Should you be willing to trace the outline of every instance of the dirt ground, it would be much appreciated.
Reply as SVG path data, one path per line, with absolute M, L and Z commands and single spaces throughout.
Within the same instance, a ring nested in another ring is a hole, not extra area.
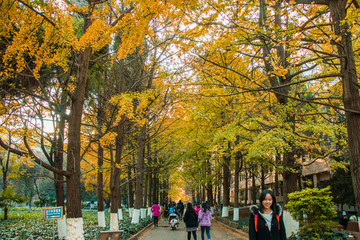
M 152 226 L 142 233 L 137 239 L 144 240 L 187 240 L 187 233 L 185 230 L 185 225 L 183 221 L 180 221 L 180 225 L 178 229 L 172 231 L 168 225 L 166 220 L 163 219 L 159 221 L 159 227 L 155 228 Z M 211 236 L 211 240 L 249 240 L 246 234 L 239 231 L 236 231 L 229 228 L 220 223 L 219 223 L 212 219 L 212 223 L 210 232 Z M 200 229 L 197 233 L 197 240 L 201 240 L 201 232 Z M 205 235 L 205 239 L 207 239 L 206 234 Z

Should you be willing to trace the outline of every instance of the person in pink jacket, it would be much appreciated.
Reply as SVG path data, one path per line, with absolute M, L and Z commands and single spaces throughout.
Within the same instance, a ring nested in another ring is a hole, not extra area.
M 154 227 L 158 227 L 158 219 L 160 214 L 159 210 L 160 212 L 160 205 L 159 207 L 158 202 L 155 202 L 153 206 L 152 205 L 151 210 L 153 215 L 154 223 Z
M 199 224 L 201 228 L 201 239 L 204 240 L 204 233 L 206 230 L 206 233 L 208 240 L 212 239 L 211 238 L 210 233 L 211 219 L 212 217 L 209 205 L 205 202 L 203 202 L 202 205 L 202 207 L 198 214 Z
M 194 209 L 197 215 L 199 214 L 200 208 L 200 204 L 195 204 Z

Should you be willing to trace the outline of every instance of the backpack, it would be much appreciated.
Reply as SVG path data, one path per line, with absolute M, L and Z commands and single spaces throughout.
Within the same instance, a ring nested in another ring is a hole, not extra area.
M 254 218 L 255 224 L 255 232 L 257 232 L 257 228 L 258 218 L 258 214 L 255 214 Z M 278 221 L 278 228 L 280 231 L 280 218 L 278 214 L 276 214 L 276 217 Z
M 170 215 L 171 213 L 175 213 L 175 208 L 174 207 L 170 207 L 169 211 Z

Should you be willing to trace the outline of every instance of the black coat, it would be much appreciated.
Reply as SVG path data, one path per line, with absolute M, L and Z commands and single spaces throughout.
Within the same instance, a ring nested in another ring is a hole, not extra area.
M 191 209 L 187 209 L 184 215 L 183 219 L 187 228 L 196 227 L 198 226 L 198 217 L 194 209 L 192 207 Z
M 267 227 L 265 219 L 259 214 L 260 210 L 257 206 L 251 206 L 250 208 L 251 214 L 249 220 L 249 239 L 252 240 L 286 240 L 286 235 L 285 228 L 282 215 L 282 211 L 281 206 L 277 204 L 271 221 L 271 231 L 269 231 L 268 227 Z M 257 227 L 257 231 L 255 231 L 255 215 L 258 214 Z M 278 220 L 275 214 L 277 214 L 280 218 L 278 223 Z M 279 228 L 279 223 L 280 221 L 280 231 Z

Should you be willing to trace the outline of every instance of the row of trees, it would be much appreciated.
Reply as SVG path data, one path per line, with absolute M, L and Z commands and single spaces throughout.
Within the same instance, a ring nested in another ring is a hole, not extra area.
M 188 85 L 181 97 L 183 114 L 181 133 L 176 135 L 175 143 L 179 151 L 176 157 L 185 160 L 183 165 L 185 178 L 191 186 L 196 181 L 195 189 L 200 186 L 208 191 L 207 198 L 211 203 L 213 188 L 222 182 L 224 206 L 228 206 L 230 199 L 230 169 L 233 169 L 235 196 L 235 207 L 238 203 L 238 181 L 241 171 L 250 180 L 253 174 L 263 182 L 268 171 L 275 171 L 284 178 L 284 200 L 286 204 L 288 194 L 297 190 L 303 164 L 302 159 L 333 159 L 344 155 L 350 165 L 355 193 L 359 176 L 356 169 L 358 142 L 357 129 L 353 124 L 359 116 L 357 75 L 358 63 L 354 54 L 358 49 L 358 23 L 355 19 L 358 15 L 358 1 L 255 1 L 250 3 L 243 1 L 212 1 L 201 5 L 186 16 L 193 25 L 182 32 L 181 39 L 185 39 L 183 44 L 178 46 L 185 55 L 183 59 L 191 74 L 179 77 Z M 341 166 L 342 162 L 331 160 L 330 164 L 335 168 Z M 355 203 L 358 208 L 358 195 Z
M 258 178 L 264 184 L 267 173 L 275 171 L 283 177 L 284 197 L 298 189 L 298 179 L 301 174 L 302 158 L 329 159 L 346 154 L 353 180 L 357 211 L 360 206 L 359 187 L 359 99 L 357 69 L 359 5 L 357 1 L 334 0 L 256 1 L 125 1 L 118 3 L 103 1 L 26 2 L 17 0 L 1 2 L 0 57 L 2 61 L 1 66 L 1 146 L 8 152 L 33 161 L 52 172 L 56 190 L 57 206 L 64 206 L 66 192 L 67 235 L 82 239 L 81 180 L 90 189 L 97 188 L 99 213 L 104 211 L 104 193 L 111 203 L 111 229 L 116 229 L 121 191 L 127 191 L 130 206 L 135 206 L 133 221 L 139 218 L 140 209 L 156 200 L 167 201 L 168 189 L 171 197 L 178 198 L 181 187 L 196 198 L 205 198 L 210 202 L 221 200 L 226 210 L 230 203 L 230 189 L 233 182 L 235 191 L 235 207 L 239 206 L 239 178 L 245 176 L 248 181 Z M 345 162 L 329 161 L 335 169 Z
M 95 185 L 98 191 L 98 212 L 104 212 L 104 192 L 111 201 L 111 229 L 118 229 L 117 216 L 120 200 L 120 186 L 129 185 L 129 195 L 132 195 L 133 178 L 136 178 L 135 221 L 139 221 L 140 208 L 145 205 L 143 193 L 144 177 L 148 180 L 145 184 L 151 184 L 145 199 L 153 199 L 159 196 L 166 197 L 166 192 L 160 192 L 160 186 L 167 184 L 167 174 L 160 175 L 160 168 L 165 169 L 170 167 L 163 163 L 163 156 L 157 156 L 158 147 L 150 140 L 161 133 L 160 127 L 165 120 L 167 106 L 172 97 L 169 91 L 162 91 L 161 83 L 155 86 L 153 82 L 168 76 L 159 66 L 169 46 L 170 34 L 159 34 L 168 23 L 170 14 L 178 14 L 172 3 L 147 1 L 114 3 L 93 1 L 81 2 L 44 2 L 6 1 L 1 4 L 1 60 L 2 118 L 4 123 L 1 129 L 2 136 L 11 135 L 11 141 L 2 140 L 1 144 L 4 149 L 25 159 L 30 158 L 38 164 L 52 172 L 56 190 L 57 206 L 63 206 L 66 198 L 67 236 L 77 239 L 83 239 L 83 226 L 81 209 L 81 180 L 83 179 L 90 188 Z M 135 198 L 129 197 L 130 204 Z M 159 73 L 165 76 L 159 78 Z

